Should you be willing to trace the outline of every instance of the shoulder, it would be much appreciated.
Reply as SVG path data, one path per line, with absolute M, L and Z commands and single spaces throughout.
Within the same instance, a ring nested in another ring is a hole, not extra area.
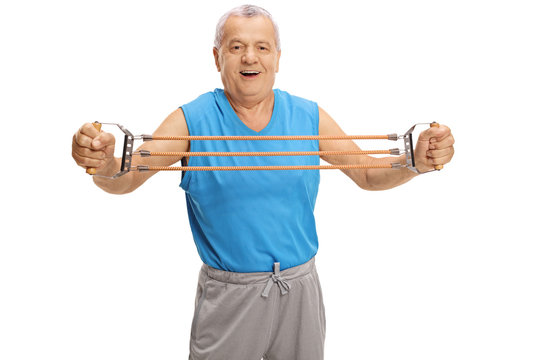
M 181 106 L 184 111 L 196 111 L 202 108 L 208 107 L 210 104 L 215 103 L 218 94 L 221 89 L 215 89 L 214 91 L 210 91 L 203 94 L 199 96 L 195 99 Z
M 299 96 L 293 95 L 286 91 L 279 89 L 274 89 L 274 91 L 275 95 L 280 97 L 280 101 L 281 100 L 292 105 L 311 107 L 316 106 L 316 102 L 307 99 Z
M 185 118 L 190 134 L 195 135 L 209 131 L 209 127 L 214 126 L 215 121 L 223 117 L 223 112 L 219 105 L 220 97 L 224 97 L 222 89 L 214 89 L 216 90 L 202 94 L 194 100 L 185 104 L 180 107 Z
M 278 96 L 284 108 L 293 111 L 300 111 L 309 113 L 318 116 L 318 104 L 315 102 L 299 96 L 293 95 L 285 91 L 278 89 L 274 89 L 275 96 Z
M 293 119 L 294 126 L 301 130 L 300 133 L 306 133 L 306 130 L 313 134 L 318 134 L 319 128 L 319 108 L 317 103 L 315 102 L 298 96 L 292 95 L 285 91 L 277 89 L 275 89 L 275 95 L 278 96 L 281 104 L 280 109 L 284 114 L 287 114 L 287 118 Z

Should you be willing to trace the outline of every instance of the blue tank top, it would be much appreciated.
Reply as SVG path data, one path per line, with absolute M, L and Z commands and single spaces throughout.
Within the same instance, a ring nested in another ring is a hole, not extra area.
M 198 252 L 203 262 L 212 267 L 226 271 L 241 272 L 253 272 L 272 271 L 273 262 L 279 262 L 283 269 L 303 264 L 317 254 L 318 244 L 314 215 L 314 209 L 320 179 L 319 170 L 258 170 L 254 171 L 186 171 L 180 185 L 185 191 L 189 221 Z M 318 135 L 319 115 L 317 104 L 276 89 L 274 91 L 274 106 L 271 120 L 263 130 L 256 132 L 245 125 L 235 113 L 222 89 L 216 89 L 181 107 L 185 116 L 190 135 Z M 319 151 L 318 140 L 299 140 L 213 141 L 190 141 L 190 151 L 248 152 L 271 151 Z M 243 157 L 190 157 L 188 166 L 319 165 L 319 156 L 283 156 Z

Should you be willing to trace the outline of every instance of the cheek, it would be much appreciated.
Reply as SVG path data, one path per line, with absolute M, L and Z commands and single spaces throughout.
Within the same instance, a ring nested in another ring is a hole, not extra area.
M 239 67 L 238 66 L 234 60 L 235 59 L 223 59 L 225 60 L 221 62 L 221 66 L 222 72 L 226 73 L 230 75 L 231 75 L 237 72 Z
M 279 68 L 279 59 L 274 57 L 272 58 L 267 60 L 266 63 L 267 64 L 266 68 L 275 72 L 277 72 Z

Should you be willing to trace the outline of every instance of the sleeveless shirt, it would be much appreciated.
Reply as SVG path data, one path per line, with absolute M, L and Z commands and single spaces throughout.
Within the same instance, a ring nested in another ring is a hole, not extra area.
M 189 221 L 198 253 L 205 264 L 221 270 L 237 272 L 253 272 L 272 271 L 273 262 L 280 262 L 281 268 L 285 269 L 305 263 L 317 253 L 318 243 L 314 214 L 314 210 L 320 179 L 319 170 L 257 170 L 253 171 L 186 171 L 179 186 L 185 191 Z M 240 135 L 245 136 L 274 135 L 318 135 L 319 115 L 317 104 L 274 88 L 274 106 L 270 122 L 260 133 L 247 127 L 236 114 L 222 89 L 216 89 L 181 107 L 184 113 L 190 135 Z M 190 151 L 244 152 L 277 151 L 319 151 L 318 140 L 197 140 L 190 143 Z M 320 165 L 319 155 L 307 156 L 278 156 L 190 157 L 188 166 Z

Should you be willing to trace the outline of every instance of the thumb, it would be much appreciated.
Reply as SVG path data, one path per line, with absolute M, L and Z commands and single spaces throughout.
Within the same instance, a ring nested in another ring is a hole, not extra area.
M 432 139 L 437 139 L 444 136 L 445 132 L 445 129 L 441 127 L 430 127 L 430 128 L 420 133 L 418 139 L 419 142 L 423 141 L 427 141 L 428 142 Z
M 418 141 L 428 141 L 432 143 L 441 141 L 451 135 L 451 131 L 447 126 L 435 123 L 432 123 L 430 128 L 419 135 Z
M 115 139 L 113 135 L 109 133 L 103 132 L 100 133 L 100 134 L 93 139 L 91 144 L 93 149 L 97 150 L 101 150 L 105 148 L 109 147 L 112 145 L 114 148 L 115 140 Z

